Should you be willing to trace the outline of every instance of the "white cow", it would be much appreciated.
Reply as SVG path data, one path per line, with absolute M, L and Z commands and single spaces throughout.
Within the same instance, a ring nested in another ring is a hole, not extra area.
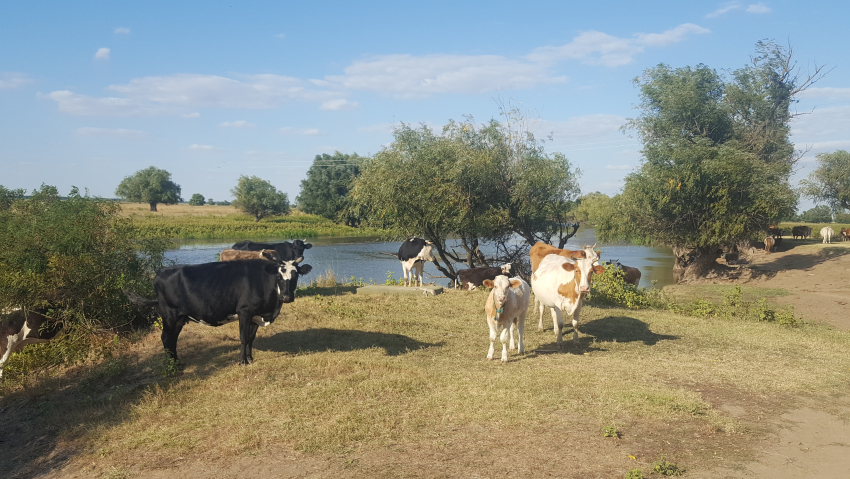
M 574 330 L 573 343 L 578 347 L 578 324 L 583 298 L 590 290 L 592 274 L 602 274 L 605 268 L 597 263 L 599 257 L 597 253 L 591 249 L 589 257 L 574 259 L 552 254 L 545 256 L 532 276 L 532 286 L 536 299 L 540 301 L 541 305 L 552 308 L 553 328 L 555 333 L 558 346 L 562 347 L 562 328 L 564 324 L 564 315 L 571 316 Z
M 823 239 L 823 243 L 831 243 L 831 240 L 834 235 L 834 231 L 831 227 L 827 226 L 824 226 L 820 231 L 820 235 L 821 235 Z
M 487 359 L 492 361 L 494 354 L 494 344 L 500 328 L 503 328 L 500 337 L 502 345 L 502 353 L 501 360 L 504 364 L 508 361 L 508 350 L 506 342 L 507 336 L 510 335 L 510 350 L 518 349 L 519 355 L 524 353 L 523 333 L 530 297 L 530 286 L 518 276 L 510 279 L 504 275 L 498 275 L 494 280 L 486 279 L 483 283 L 485 287 L 492 288 L 485 304 L 485 315 L 490 331 L 490 344 Z M 517 329 L 517 343 L 515 344 L 513 329 L 515 325 Z

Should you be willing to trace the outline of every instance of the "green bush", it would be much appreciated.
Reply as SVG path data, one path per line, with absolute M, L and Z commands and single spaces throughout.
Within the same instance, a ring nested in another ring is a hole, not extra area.
M 594 275 L 592 280 L 591 291 L 587 298 L 588 302 L 592 304 L 601 304 L 622 306 L 632 309 L 638 309 L 651 307 L 657 304 L 660 300 L 658 291 L 639 288 L 624 281 L 624 271 L 606 264 L 604 273 L 600 275 Z
M 27 355 L 16 354 L 22 361 L 35 367 L 84 359 L 96 342 L 90 337 L 92 332 L 108 330 L 117 331 L 150 324 L 153 319 L 152 310 L 130 305 L 122 291 L 127 288 L 152 296 L 151 279 L 156 270 L 163 265 L 166 242 L 153 240 L 135 242 L 131 223 L 119 216 L 120 206 L 114 202 L 83 195 L 74 187 L 66 199 L 59 198 L 55 187 L 44 185 L 29 198 L 15 199 L 6 210 L 0 210 L 0 294 L 0 309 L 22 307 L 43 312 L 54 319 L 65 323 L 65 338 L 31 350 Z M 12 361 L 5 371 L 25 373 L 29 368 L 17 366 Z

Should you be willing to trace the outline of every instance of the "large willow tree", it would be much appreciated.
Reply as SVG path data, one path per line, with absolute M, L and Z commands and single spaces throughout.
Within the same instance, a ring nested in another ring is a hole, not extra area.
M 488 266 L 491 260 L 521 262 L 530 245 L 538 241 L 550 242 L 554 239 L 562 246 L 575 231 L 569 216 L 572 202 L 579 194 L 576 171 L 562 154 L 547 155 L 533 136 L 524 131 L 519 133 L 507 122 L 501 123 L 494 120 L 480 125 L 469 119 L 463 122 L 450 122 L 439 135 L 426 126 L 414 128 L 404 124 L 395 129 L 393 142 L 365 163 L 352 191 L 352 200 L 360 215 L 372 225 L 390 230 L 398 237 L 417 235 L 433 242 L 441 263 L 436 266 L 451 279 L 457 275 L 452 263 L 466 263 L 468 267 Z M 497 258 L 487 258 L 479 248 L 486 241 L 496 246 Z M 456 251 L 446 245 L 449 238 L 457 238 L 461 248 Z
M 615 199 L 621 220 L 597 232 L 604 238 L 625 237 L 647 243 L 671 246 L 676 257 L 676 271 L 679 281 L 702 276 L 714 265 L 721 249 L 734 247 L 740 241 L 764 237 L 769 225 L 792 214 L 798 199 L 788 180 L 799 157 L 789 137 L 794 96 L 816 80 L 820 69 L 806 78 L 798 77 L 790 50 L 771 42 L 759 42 L 750 65 L 734 71 L 728 80 L 706 65 L 673 69 L 663 64 L 646 71 L 633 81 L 640 90 L 639 117 L 629 120 L 625 128 L 637 134 L 643 143 L 643 161 L 639 170 L 627 176 L 622 193 Z

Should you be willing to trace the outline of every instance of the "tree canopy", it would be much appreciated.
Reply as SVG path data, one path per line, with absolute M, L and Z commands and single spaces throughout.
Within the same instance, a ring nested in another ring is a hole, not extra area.
M 157 212 L 157 204 L 161 203 L 167 205 L 176 204 L 181 201 L 181 187 L 171 180 L 171 175 L 168 171 L 151 166 L 124 178 L 115 190 L 117 196 L 128 201 L 135 202 L 149 203 L 151 212 Z
M 644 143 L 641 168 L 626 177 L 623 192 L 614 199 L 620 220 L 596 228 L 600 239 L 626 238 L 640 242 L 671 246 L 677 259 L 676 267 L 682 278 L 690 274 L 701 275 L 711 266 L 722 248 L 732 248 L 740 241 L 758 238 L 778 219 L 793 215 L 798 197 L 788 181 L 798 157 L 789 138 L 792 102 L 795 95 L 812 83 L 817 77 L 798 78 L 790 51 L 772 42 L 758 42 L 751 64 L 734 71 L 727 80 L 706 65 L 673 69 L 663 64 L 647 70 L 633 82 L 640 90 L 639 116 L 628 121 L 624 129 L 635 133 Z
M 290 213 L 290 207 L 287 194 L 279 191 L 269 182 L 255 176 L 248 177 L 243 175 L 239 178 L 237 186 L 230 191 L 236 199 L 232 204 L 237 208 L 253 216 L 257 222 L 264 217 Z
M 341 220 L 350 226 L 357 222 L 349 203 L 349 192 L 355 179 L 360 173 L 360 168 L 363 161 L 356 153 L 351 155 L 337 152 L 333 155 L 323 154 L 315 157 L 305 179 L 301 181 L 301 190 L 296 200 L 301 211 L 310 214 L 316 214 L 332 220 Z
M 840 212 L 844 210 L 850 210 L 850 153 L 843 150 L 838 150 L 832 153 L 821 153 L 816 156 L 818 167 L 809 175 L 807 179 L 802 181 L 802 193 L 816 201 L 826 203 L 833 211 Z
M 562 154 L 547 155 L 540 144 L 526 131 L 512 131 L 509 122 L 492 121 L 478 125 L 469 118 L 463 122 L 450 121 L 438 135 L 425 125 L 415 129 L 403 123 L 395 129 L 393 142 L 365 163 L 352 191 L 352 202 L 358 213 L 371 224 L 392 231 L 397 237 L 420 236 L 434 243 L 437 255 L 443 261 L 436 266 L 451 279 L 456 275 L 453 263 L 466 263 L 468 267 L 487 266 L 493 260 L 528 263 L 524 255 L 536 241 L 551 242 L 554 236 L 561 245 L 575 232 L 568 213 L 579 191 L 576 179 L 579 174 Z M 485 241 L 494 244 L 497 253 L 495 258 L 486 258 L 480 248 Z M 448 246 L 448 238 L 457 238 L 460 250 L 456 251 Z M 518 235 L 523 241 L 518 244 L 514 240 Z
M 204 196 L 203 195 L 199 193 L 194 193 L 188 203 L 192 206 L 202 206 L 204 205 L 206 201 Z

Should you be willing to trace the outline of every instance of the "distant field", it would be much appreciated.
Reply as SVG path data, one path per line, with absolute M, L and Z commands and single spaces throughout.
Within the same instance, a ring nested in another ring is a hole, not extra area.
M 122 203 L 122 215 L 131 219 L 140 238 L 176 239 L 217 239 L 242 238 L 306 238 L 322 236 L 371 236 L 380 235 L 382 231 L 371 228 L 355 228 L 337 224 L 322 217 L 295 212 L 291 215 L 265 218 L 257 222 L 251 217 L 230 206 L 207 205 L 203 206 L 192 206 L 185 204 L 167 206 L 159 204 L 157 212 L 150 212 L 148 204 Z

